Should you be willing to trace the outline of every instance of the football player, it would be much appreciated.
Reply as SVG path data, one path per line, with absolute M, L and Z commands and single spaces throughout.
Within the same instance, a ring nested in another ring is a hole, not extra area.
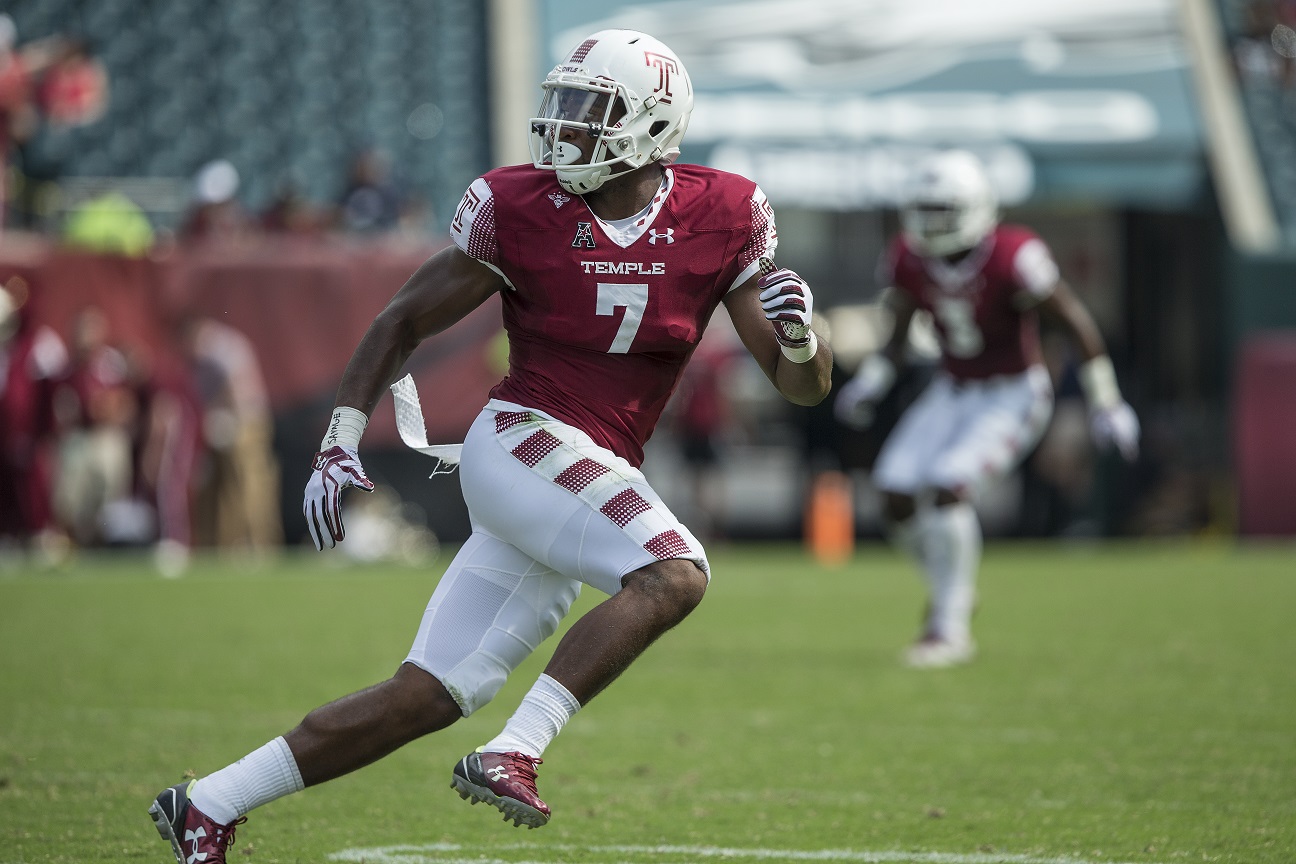
M 694 105 L 691 83 L 682 62 L 665 44 L 641 32 L 608 29 L 583 40 L 544 80 L 541 110 L 529 122 L 534 164 L 494 169 L 472 183 L 453 217 L 452 244 L 420 267 L 373 322 L 345 369 L 334 412 L 305 492 L 304 513 L 317 548 L 331 547 L 344 536 L 338 496 L 349 486 L 372 490 L 357 451 L 369 415 L 416 345 L 454 324 L 494 295 L 501 295 L 510 366 L 462 443 L 460 480 L 473 531 L 437 584 L 405 662 L 389 680 L 314 710 L 295 728 L 221 771 L 161 792 L 149 811 L 179 860 L 222 861 L 236 825 L 253 807 L 364 766 L 418 737 L 446 727 L 489 702 L 513 669 L 554 633 L 584 584 L 610 595 L 568 629 L 539 679 L 500 733 L 453 766 L 450 780 L 462 798 L 491 803 L 516 825 L 543 826 L 551 815 L 534 782 L 543 751 L 573 716 L 700 602 L 711 578 L 705 550 L 664 504 L 639 470 L 644 446 L 714 311 L 723 302 L 743 342 L 778 391 L 795 404 L 816 405 L 830 389 L 831 352 L 811 329 L 812 293 L 796 273 L 772 266 L 777 238 L 772 210 L 755 182 L 701 166 L 674 164 Z
M 904 656 L 912 667 L 944 667 L 972 660 L 975 650 L 970 626 L 983 537 L 973 503 L 978 490 L 1011 472 L 1038 442 L 1051 416 L 1054 392 L 1043 361 L 1038 329 L 1040 315 L 1062 326 L 1081 352 L 1079 376 L 1090 410 L 1092 436 L 1101 447 L 1115 446 L 1130 461 L 1137 456 L 1140 423 L 1123 396 L 1097 324 L 1062 278 L 1048 246 L 1029 228 L 999 223 L 996 195 L 980 162 L 967 151 L 949 150 L 934 155 L 921 166 L 900 211 L 902 229 L 881 262 L 879 275 L 895 320 L 884 349 L 865 358 L 853 378 L 841 387 L 833 405 L 838 420 L 854 428 L 868 428 L 904 361 L 911 323 L 919 309 L 931 314 L 940 347 L 941 369 L 892 430 L 877 457 L 872 478 L 884 497 L 884 513 L 893 542 L 917 560 L 927 581 L 929 599 L 922 633 Z

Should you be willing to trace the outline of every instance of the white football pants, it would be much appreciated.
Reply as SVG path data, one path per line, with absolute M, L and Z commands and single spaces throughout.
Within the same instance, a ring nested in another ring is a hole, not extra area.
M 662 502 L 638 469 L 593 441 L 588 435 L 543 413 L 498 400 L 491 400 L 468 432 L 461 455 L 460 480 L 473 531 L 440 580 L 430 600 L 407 660 L 438 678 L 468 715 L 491 701 L 510 673 L 556 630 L 585 583 L 610 595 L 620 591 L 622 577 L 659 559 L 689 559 L 710 574 L 703 547 Z
M 880 450 L 873 474 L 874 484 L 883 491 L 914 495 L 928 489 L 945 488 L 972 498 L 987 482 L 1007 476 L 1036 445 L 1047 427 L 1054 403 L 1050 378 L 1044 366 L 1035 366 L 1018 375 L 997 377 L 980 381 L 957 382 L 942 371 L 906 411 Z

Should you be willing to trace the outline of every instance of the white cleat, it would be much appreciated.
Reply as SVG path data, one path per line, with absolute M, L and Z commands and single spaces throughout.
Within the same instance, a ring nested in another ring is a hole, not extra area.
M 940 669 L 968 663 L 975 657 L 976 649 L 972 641 L 948 641 L 940 638 L 926 637 L 911 645 L 904 653 L 903 660 L 908 667 L 918 669 Z

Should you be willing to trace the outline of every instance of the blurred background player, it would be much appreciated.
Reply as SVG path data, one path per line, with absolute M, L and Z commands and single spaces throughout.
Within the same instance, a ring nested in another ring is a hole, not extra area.
M 970 661 L 976 650 L 970 627 L 983 537 L 974 502 L 978 490 L 1010 473 L 1037 444 L 1049 421 L 1054 391 L 1044 363 L 1039 334 L 1039 316 L 1059 325 L 1078 347 L 1083 361 L 1078 373 L 1089 406 L 1092 437 L 1101 447 L 1116 446 L 1129 461 L 1137 456 L 1140 424 L 1121 394 L 1112 363 L 1096 323 L 1063 279 L 1048 247 L 1030 228 L 999 223 L 997 199 L 983 166 L 969 152 L 952 150 L 935 154 L 919 168 L 901 210 L 901 228 L 878 269 L 895 322 L 884 349 L 865 358 L 855 376 L 841 387 L 833 405 L 839 421 L 858 429 L 867 428 L 905 361 L 911 323 L 920 310 L 931 315 L 940 345 L 941 369 L 900 419 L 880 450 L 873 472 L 892 541 L 917 561 L 927 581 L 928 603 L 920 638 L 906 651 L 906 663 L 919 668 L 943 667 Z
M 585 583 L 610 595 L 572 625 L 504 730 L 452 768 L 452 785 L 464 799 L 489 802 L 517 825 L 544 826 L 551 814 L 534 785 L 541 754 L 572 716 L 699 603 L 711 578 L 703 545 L 669 510 L 639 470 L 644 447 L 714 312 L 723 302 L 743 343 L 782 396 L 799 405 L 818 404 L 830 391 L 831 352 L 810 329 L 813 300 L 808 286 L 794 273 L 770 266 L 778 242 L 772 210 L 756 183 L 712 168 L 674 164 L 692 111 L 693 88 L 681 61 L 666 45 L 641 32 L 606 29 L 586 38 L 546 77 L 540 115 L 530 120 L 533 163 L 492 170 L 470 184 L 450 229 L 455 244 L 426 260 L 373 322 L 350 359 L 304 497 L 304 515 L 318 549 L 344 539 L 339 496 L 349 485 L 372 491 L 357 452 L 369 415 L 416 347 L 498 294 L 509 339 L 509 368 L 463 443 L 460 482 L 474 530 L 437 584 L 406 660 L 389 680 L 311 711 L 299 726 L 217 773 L 163 791 L 149 810 L 161 835 L 171 841 L 178 861 L 223 862 L 236 825 L 254 807 L 355 770 L 426 734 L 445 728 L 489 702 L 517 666 L 556 630 Z

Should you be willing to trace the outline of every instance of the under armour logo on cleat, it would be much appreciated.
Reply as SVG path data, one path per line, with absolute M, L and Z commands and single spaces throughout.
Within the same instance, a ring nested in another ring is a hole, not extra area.
M 192 864 L 203 861 L 208 857 L 208 853 L 197 851 L 199 841 L 207 836 L 204 828 L 200 827 L 196 830 L 186 830 L 184 837 L 184 841 L 193 843 L 193 852 L 187 858 L 187 864 Z
M 488 769 L 489 779 L 492 782 L 496 782 L 502 779 L 508 779 L 510 775 L 506 771 L 503 766 L 495 766 Z

